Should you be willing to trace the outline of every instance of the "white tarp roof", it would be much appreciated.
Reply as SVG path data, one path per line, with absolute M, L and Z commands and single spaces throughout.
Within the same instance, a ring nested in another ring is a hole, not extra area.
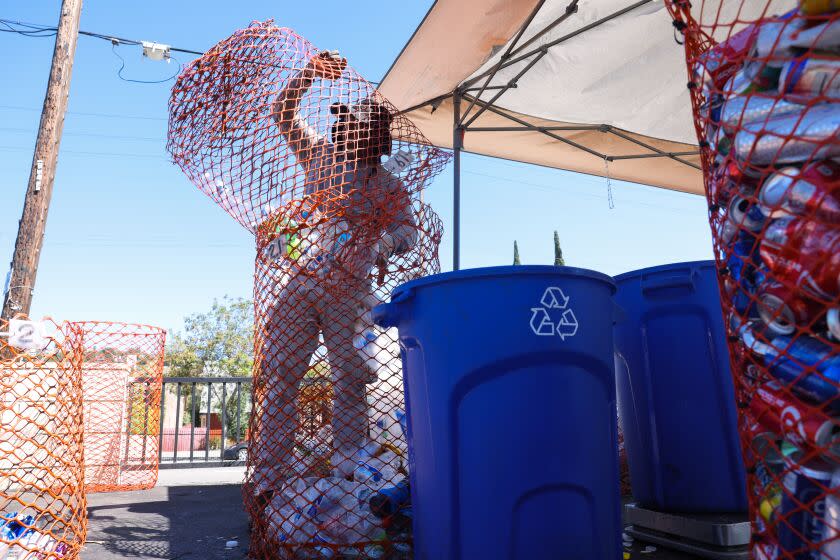
M 453 90 L 467 86 L 466 96 L 475 95 L 486 80 L 469 81 L 494 68 L 524 25 L 526 30 L 518 37 L 510 60 L 523 59 L 499 70 L 479 99 L 488 102 L 529 64 L 529 70 L 470 125 L 464 137 L 465 151 L 635 182 L 699 194 L 704 191 L 688 92 L 683 48 L 675 42 L 675 28 L 662 0 L 437 0 L 379 86 L 384 96 L 410 116 L 434 145 L 453 147 Z M 766 8 L 766 2 L 745 3 L 724 0 L 720 12 L 706 0 L 703 21 L 750 20 Z M 554 128 L 550 136 L 535 130 L 470 131 L 474 128 L 519 128 L 523 125 Z M 654 149 L 679 156 L 620 159 L 624 156 L 654 155 Z M 772 14 L 795 2 L 791 0 L 774 1 Z M 596 125 L 584 130 L 558 130 L 558 128 Z M 577 5 L 577 11 L 562 19 L 569 5 Z M 470 99 L 461 100 L 462 113 L 470 104 Z M 555 43 L 542 54 L 536 49 Z M 603 155 L 620 158 L 605 163 Z

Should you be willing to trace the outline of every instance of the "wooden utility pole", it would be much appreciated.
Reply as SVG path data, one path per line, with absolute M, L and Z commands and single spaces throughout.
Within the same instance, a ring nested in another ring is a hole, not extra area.
M 2 317 L 7 319 L 19 313 L 29 314 L 54 180 L 65 113 L 67 108 L 73 63 L 78 35 L 82 0 L 63 0 L 57 32 L 48 85 L 43 107 L 33 160 L 11 266 L 8 291 L 5 295 Z

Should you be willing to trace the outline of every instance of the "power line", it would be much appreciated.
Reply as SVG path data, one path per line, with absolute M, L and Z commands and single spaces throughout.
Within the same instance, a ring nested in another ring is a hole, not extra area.
M 67 111 L 67 114 L 79 116 L 85 116 L 107 118 L 113 118 L 143 120 L 167 121 L 167 118 L 161 117 L 119 114 L 113 113 L 82 112 L 78 111 Z M 43 108 L 37 107 L 32 107 L 8 105 L 0 105 L 0 109 L 15 110 L 34 111 L 41 112 Z
M 33 29 L 28 31 L 16 29 L 4 20 L 0 20 L 0 24 L 6 28 L 0 28 L 0 32 L 11 32 L 30 37 L 51 37 L 56 35 L 56 31 L 46 31 L 39 29 Z
M 122 80 L 127 82 L 145 84 L 158 84 L 167 82 L 176 78 L 182 69 L 181 63 L 175 57 L 169 56 L 172 51 L 199 55 L 204 53 L 195 50 L 169 46 L 166 54 L 167 60 L 175 60 L 179 68 L 169 77 L 158 80 L 142 80 L 124 77 L 123 73 L 126 63 L 125 59 L 117 52 L 117 47 L 121 45 L 143 46 L 143 41 L 125 38 L 104 34 L 80 30 L 77 34 L 109 41 L 112 46 L 112 52 L 120 61 L 120 67 L 117 72 L 117 76 Z M 0 31 L 16 33 L 23 36 L 32 37 L 50 37 L 55 35 L 57 28 L 38 24 L 33 24 L 0 18 L 0 24 L 6 28 L 0 27 Z
M 88 137 L 114 139 L 126 140 L 149 141 L 160 143 L 166 142 L 164 138 L 156 137 L 149 137 L 125 135 L 116 135 L 96 133 L 74 132 L 63 132 L 63 136 L 71 136 Z M 35 131 L 30 128 L 16 127 L 0 127 L 0 131 L 20 133 L 34 133 Z
M 50 35 L 40 35 L 43 36 L 53 36 L 57 30 L 56 27 L 10 20 L 4 18 L 0 18 L 0 24 L 6 26 L 6 29 L 0 29 L 0 31 L 12 32 L 31 37 L 33 33 L 53 33 Z M 79 30 L 78 34 L 108 41 L 113 43 L 115 41 L 119 43 L 138 46 L 142 45 L 143 41 L 128 39 L 108 34 Z M 203 55 L 204 53 L 196 50 L 170 46 L 169 50 L 171 51 L 197 55 Z M 13 26 L 23 27 L 26 29 L 17 29 Z
M 56 29 L 55 27 L 39 24 L 35 24 L 22 22 L 0 18 L 0 23 L 8 28 L 5 29 L 0 28 L 0 31 L 14 32 L 24 36 L 39 37 L 46 37 L 53 36 Z M 143 46 L 143 41 L 125 38 L 112 35 L 80 30 L 78 34 L 108 41 L 115 47 L 120 44 L 139 46 Z M 162 83 L 175 78 L 180 71 L 181 66 L 180 62 L 175 59 L 179 66 L 179 71 L 169 78 L 157 81 L 147 81 L 130 79 L 123 77 L 121 73 L 123 68 L 118 71 L 118 75 L 122 80 L 137 83 Z M 170 52 L 178 52 L 200 56 L 206 53 L 197 50 L 171 46 L 167 45 Z M 380 82 L 368 80 L 368 83 L 379 86 Z M 26 28 L 22 30 L 14 28 L 15 25 Z M 122 61 L 122 57 L 114 51 L 114 52 Z
M 66 150 L 62 149 L 61 154 L 63 155 L 67 154 L 81 156 L 112 157 L 131 157 L 138 158 L 161 159 L 168 160 L 167 156 L 148 154 L 139 154 L 116 152 L 81 151 L 71 150 Z M 32 151 L 28 148 L 14 146 L 0 146 L 0 151 Z

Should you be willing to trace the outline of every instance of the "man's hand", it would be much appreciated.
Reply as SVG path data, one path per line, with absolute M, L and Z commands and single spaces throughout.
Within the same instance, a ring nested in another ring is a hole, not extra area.
M 388 262 L 390 258 L 394 254 L 395 250 L 396 241 L 391 233 L 385 232 L 378 243 L 377 254 L 375 261 L 378 270 L 377 281 L 379 286 L 383 286 L 388 269 Z
M 396 241 L 393 235 L 385 231 L 380 239 L 378 245 L 378 257 L 386 262 L 394 254 L 396 246 Z
M 347 59 L 339 56 L 338 51 L 324 51 L 310 59 L 307 68 L 311 69 L 315 77 L 327 80 L 336 80 L 340 77 L 347 65 Z

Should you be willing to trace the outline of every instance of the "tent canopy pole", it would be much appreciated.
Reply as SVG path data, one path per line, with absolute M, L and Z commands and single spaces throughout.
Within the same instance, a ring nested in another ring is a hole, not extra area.
M 453 125 L 453 213 L 453 270 L 460 270 L 460 159 L 463 137 L 460 121 L 460 101 L 461 97 L 459 91 L 455 91 L 453 95 L 454 116 Z

